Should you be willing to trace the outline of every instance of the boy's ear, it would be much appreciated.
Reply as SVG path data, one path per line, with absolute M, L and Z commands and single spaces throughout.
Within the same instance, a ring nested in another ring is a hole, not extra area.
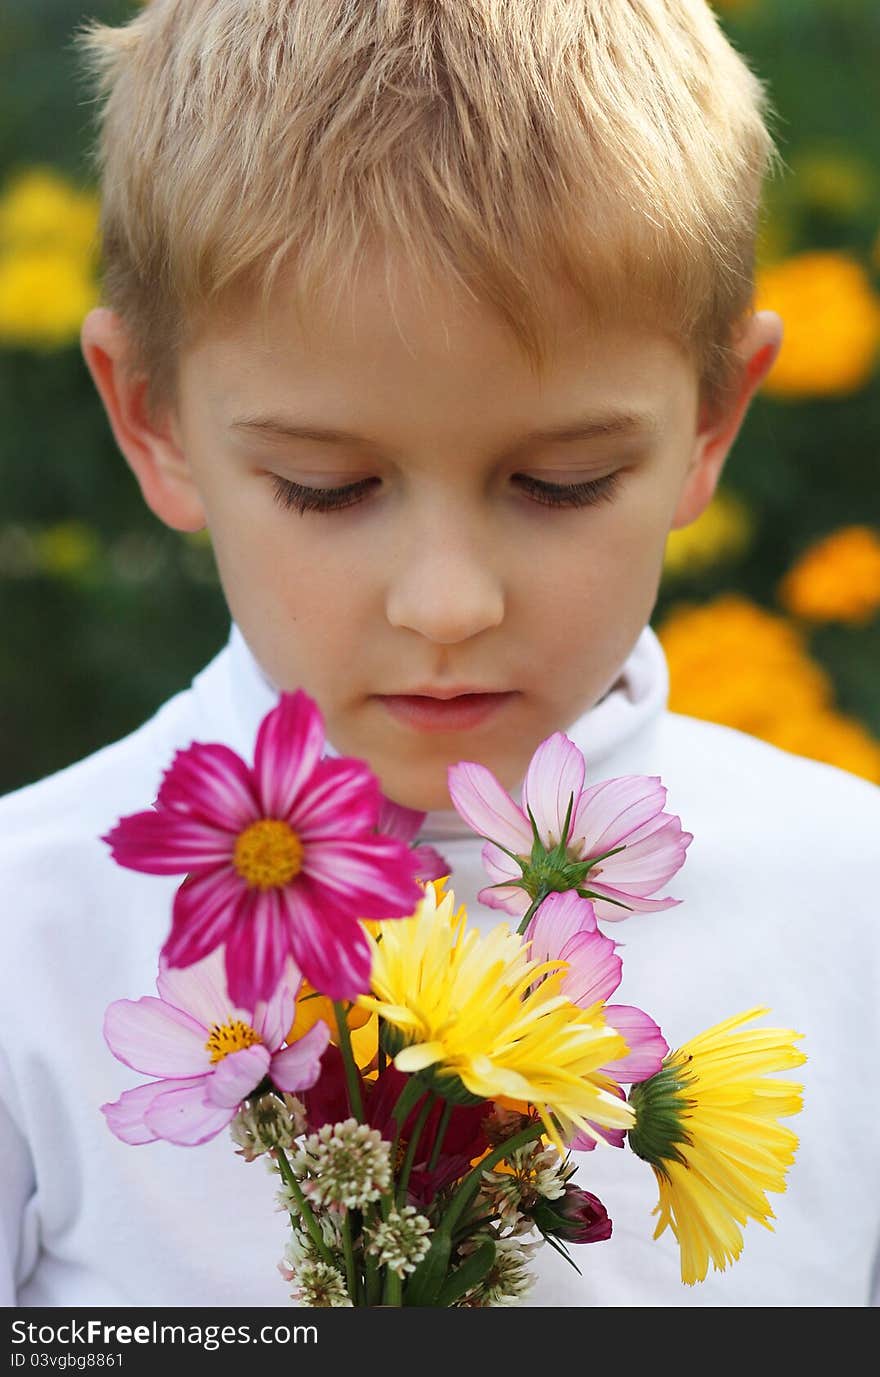
M 705 407 L 701 409 L 692 457 L 686 472 L 672 524 L 673 529 L 691 524 L 703 512 L 713 497 L 724 463 L 738 433 L 752 399 L 777 358 L 782 343 L 783 322 L 776 312 L 761 310 L 750 317 L 734 348 L 739 360 L 737 388 L 721 409 L 710 415 Z
M 146 404 L 147 378 L 130 370 L 129 361 L 132 355 L 129 338 L 123 322 L 114 311 L 98 307 L 89 312 L 81 329 L 81 346 L 84 358 L 103 403 L 117 444 L 136 477 L 147 505 L 166 525 L 178 530 L 191 532 L 203 529 L 206 524 L 205 511 L 185 456 L 176 439 L 170 416 L 157 417 L 150 414 Z

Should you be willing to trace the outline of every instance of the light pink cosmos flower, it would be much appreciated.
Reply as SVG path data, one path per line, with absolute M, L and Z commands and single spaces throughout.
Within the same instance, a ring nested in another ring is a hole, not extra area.
M 474 831 L 488 840 L 481 853 L 485 868 L 496 884 L 479 891 L 481 903 L 523 916 L 540 889 L 562 891 L 574 888 L 594 901 L 598 918 L 617 922 L 632 913 L 664 910 L 681 902 L 671 897 L 649 898 L 680 869 L 693 835 L 682 831 L 679 818 L 663 811 L 667 793 L 659 778 L 633 775 L 605 780 L 584 790 L 585 764 L 581 751 L 563 732 L 556 732 L 540 744 L 530 762 L 523 784 L 520 809 L 491 772 L 481 764 L 463 761 L 448 768 L 448 787 L 455 809 Z M 538 846 L 529 813 L 535 822 L 539 839 Z M 514 856 L 522 858 L 527 874 Z
M 241 1103 L 268 1077 L 278 1090 L 291 1093 L 308 1089 L 318 1080 L 322 1055 L 330 1037 L 327 1024 L 319 1021 L 301 1038 L 288 1046 L 284 1042 L 294 1020 L 295 998 L 302 980 L 290 961 L 269 1002 L 259 1002 L 253 1010 L 234 1007 L 227 990 L 222 949 L 217 947 L 207 958 L 181 969 L 162 965 L 157 979 L 158 998 L 149 996 L 133 1001 L 121 999 L 107 1007 L 103 1035 L 115 1057 L 134 1070 L 158 1078 L 123 1093 L 118 1101 L 101 1106 L 112 1132 L 127 1144 L 142 1144 L 160 1139 L 192 1147 L 213 1137 L 232 1121 Z
M 445 858 L 434 848 L 424 843 L 412 845 L 425 819 L 425 812 L 412 809 L 399 804 L 383 796 L 380 808 L 378 832 L 408 844 L 417 867 L 416 878 L 423 882 L 445 878 L 450 875 L 451 867 Z
M 618 1083 L 632 1083 L 646 1079 L 658 1072 L 669 1048 L 657 1024 L 647 1013 L 633 1006 L 605 1004 L 619 986 L 622 974 L 622 960 L 616 953 L 617 944 L 598 930 L 594 904 L 570 891 L 552 893 L 542 903 L 526 929 L 525 937 L 531 944 L 531 958 L 540 962 L 562 960 L 568 963 L 560 984 L 560 993 L 580 1008 L 588 1009 L 602 1001 L 604 1019 L 625 1039 L 629 1049 L 626 1056 L 603 1067 L 602 1072 Z M 594 1125 L 597 1133 L 616 1146 L 623 1146 L 626 1132 Z M 577 1151 L 595 1148 L 595 1140 L 586 1133 L 580 1133 L 567 1145 Z
M 289 955 L 312 986 L 332 999 L 352 999 L 369 988 L 370 947 L 359 920 L 410 917 L 424 893 L 415 877 L 419 864 L 404 841 L 377 832 L 382 796 L 377 779 L 364 762 L 351 758 L 323 758 L 324 723 L 316 704 L 302 691 L 282 695 L 277 706 L 265 715 L 257 734 L 253 769 L 226 745 L 196 743 L 176 753 L 152 809 L 125 817 L 104 837 L 119 865 L 147 873 L 187 875 L 175 895 L 171 932 L 161 951 L 170 966 L 188 966 L 224 943 L 230 997 L 247 1008 L 271 996 Z

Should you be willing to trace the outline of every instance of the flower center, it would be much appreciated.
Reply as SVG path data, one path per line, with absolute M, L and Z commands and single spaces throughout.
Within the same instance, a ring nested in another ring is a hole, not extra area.
M 240 1020 L 234 1020 L 221 1025 L 215 1024 L 204 1047 L 211 1053 L 210 1060 L 213 1065 L 232 1053 L 245 1049 L 261 1041 L 260 1035 L 249 1025 Z
M 304 850 L 299 837 L 285 821 L 271 819 L 260 819 L 248 826 L 237 838 L 233 858 L 234 867 L 248 885 L 263 890 L 286 885 L 301 869 Z

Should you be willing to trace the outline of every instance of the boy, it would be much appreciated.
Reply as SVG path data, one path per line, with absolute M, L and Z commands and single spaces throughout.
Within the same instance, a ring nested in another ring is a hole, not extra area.
M 680 907 L 626 919 L 624 998 L 655 1013 L 671 1046 L 757 1002 L 806 1035 L 801 1144 L 773 1235 L 750 1226 L 740 1261 L 694 1289 L 681 1286 L 674 1240 L 651 1241 L 654 1178 L 632 1155 L 599 1150 L 583 1158 L 579 1181 L 604 1199 L 615 1223 L 611 1241 L 578 1256 L 582 1277 L 545 1248 L 531 1306 L 865 1306 L 875 1304 L 880 1188 L 873 1094 L 878 1060 L 877 791 L 863 782 L 721 728 L 667 713 L 665 661 L 648 624 L 669 529 L 693 521 L 709 501 L 749 403 L 781 347 L 780 319 L 750 310 L 752 252 L 762 178 L 772 159 L 760 85 L 723 37 L 703 0 L 276 0 L 152 0 L 121 30 L 94 27 L 84 39 L 106 98 L 101 147 L 106 304 L 85 321 L 82 347 L 117 441 L 155 515 L 177 530 L 209 529 L 233 625 L 228 647 L 136 733 L 0 803 L 5 932 L 2 1128 L 6 1297 L 23 1305 L 282 1305 L 283 1220 L 273 1227 L 271 1179 L 237 1160 L 223 1136 L 191 1153 L 161 1142 L 135 1150 L 112 1138 L 97 1108 L 132 1083 L 99 1037 L 106 1004 L 151 992 L 176 883 L 114 867 L 100 838 L 122 816 L 149 806 L 176 748 L 218 740 L 250 759 L 257 724 L 282 690 L 303 687 L 320 705 L 334 751 L 368 760 L 391 799 L 428 813 L 422 835 L 448 857 L 452 889 L 483 928 L 500 916 L 478 906 L 481 844 L 451 812 L 445 769 L 459 759 L 482 761 L 514 792 L 538 741 L 562 729 L 584 750 L 590 781 L 631 773 L 660 775 L 694 842 L 674 888 Z

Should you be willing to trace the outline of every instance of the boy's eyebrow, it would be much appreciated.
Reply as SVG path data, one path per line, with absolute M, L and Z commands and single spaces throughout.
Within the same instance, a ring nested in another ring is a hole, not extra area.
M 641 434 L 652 435 L 659 430 L 659 422 L 654 414 L 646 412 L 638 413 L 612 410 L 604 413 L 577 419 L 552 427 L 536 429 L 527 433 L 510 446 L 510 450 L 518 450 L 537 443 L 614 438 Z M 332 444 L 346 444 L 372 448 L 378 447 L 375 441 L 345 430 L 292 420 L 283 417 L 270 415 L 235 418 L 229 428 L 255 431 L 269 436 L 308 440 Z

